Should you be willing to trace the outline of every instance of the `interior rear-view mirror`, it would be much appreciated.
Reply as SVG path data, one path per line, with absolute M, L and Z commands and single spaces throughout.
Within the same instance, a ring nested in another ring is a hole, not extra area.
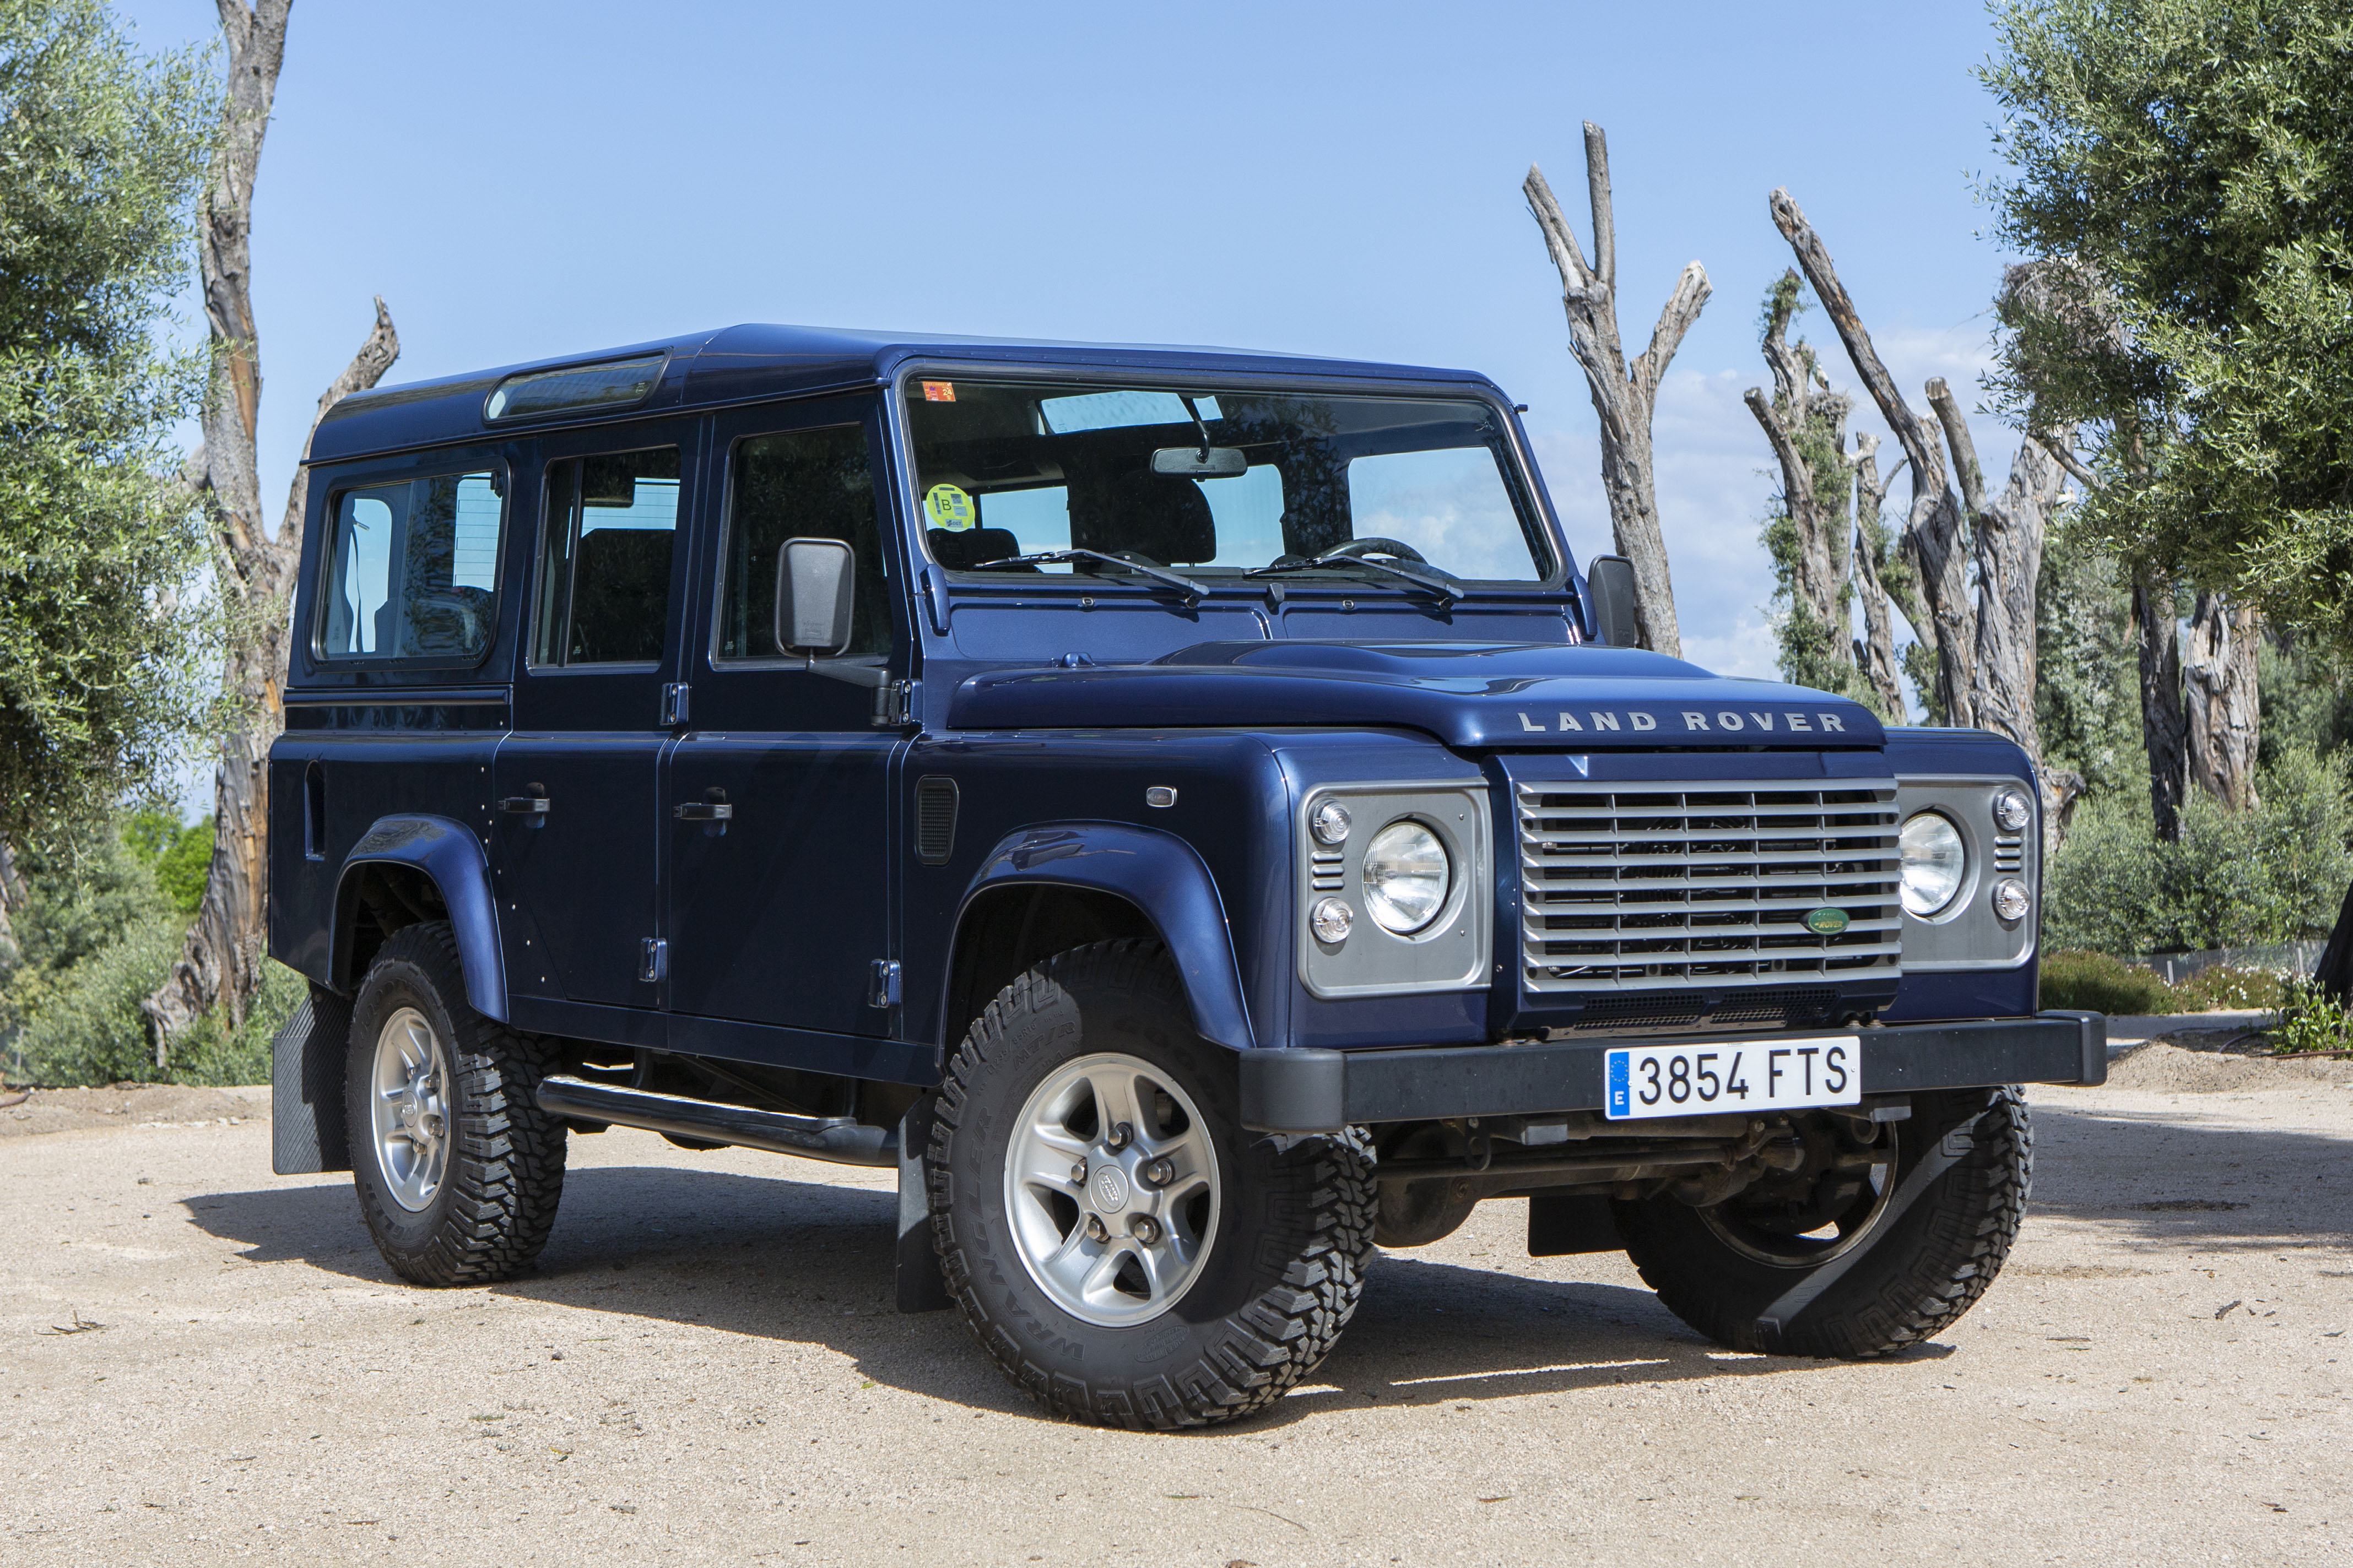
M 1589 559 L 1586 573 L 1592 620 L 1600 641 L 1609 646 L 1632 647 L 1640 644 L 1640 630 L 1635 610 L 1635 585 L 1631 562 L 1622 556 L 1604 555 Z
M 810 658 L 841 653 L 850 642 L 854 600 L 855 558 L 850 547 L 841 541 L 818 538 L 797 538 L 786 541 L 779 551 L 776 599 L 775 637 L 780 651 Z
M 1240 477 L 1248 468 L 1246 454 L 1239 448 L 1182 447 L 1155 449 L 1151 456 L 1151 472 L 1160 475 L 1205 479 Z

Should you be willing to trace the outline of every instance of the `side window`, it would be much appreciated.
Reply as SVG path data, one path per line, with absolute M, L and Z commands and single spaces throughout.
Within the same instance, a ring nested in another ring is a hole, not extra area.
M 853 425 L 750 437 L 735 446 L 730 510 L 723 557 L 723 589 L 715 657 L 723 660 L 779 657 L 774 635 L 777 561 L 782 543 L 792 538 L 831 538 L 849 543 L 856 558 L 855 609 L 849 655 L 888 655 L 892 640 L 889 595 L 868 444 L 864 427 Z
M 680 496 L 681 461 L 677 448 L 665 447 L 561 460 L 548 468 L 532 649 L 533 663 L 542 666 L 659 661 L 663 654 Z
M 488 471 L 435 477 L 343 491 L 335 500 L 327 547 L 319 651 L 322 658 L 480 658 L 495 630 L 497 574 L 503 513 L 502 484 Z

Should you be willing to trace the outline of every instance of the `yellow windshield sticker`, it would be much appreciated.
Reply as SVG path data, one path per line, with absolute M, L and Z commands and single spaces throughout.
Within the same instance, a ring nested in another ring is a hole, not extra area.
M 932 487 L 925 496 L 924 506 L 932 527 L 948 531 L 959 531 L 971 529 L 976 521 L 976 507 L 972 497 L 956 485 L 943 483 Z
M 926 401 L 953 403 L 956 400 L 955 387 L 952 382 L 925 381 L 922 383 L 922 388 Z

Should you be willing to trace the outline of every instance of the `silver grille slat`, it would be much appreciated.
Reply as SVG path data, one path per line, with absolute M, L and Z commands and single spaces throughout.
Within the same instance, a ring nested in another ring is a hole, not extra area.
M 1579 993 L 1788 986 L 1900 973 L 1896 783 L 1887 779 L 1789 784 L 1520 782 L 1515 788 L 1524 899 L 1523 973 L 1529 990 Z M 1826 937 L 1805 928 L 1805 914 L 1822 907 L 1841 909 L 1849 918 L 1844 931 Z

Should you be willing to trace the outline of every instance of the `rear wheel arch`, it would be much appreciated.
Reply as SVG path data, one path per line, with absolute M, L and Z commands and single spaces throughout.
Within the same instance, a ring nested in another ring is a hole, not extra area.
M 468 1003 L 488 1018 L 503 1021 L 507 1016 L 503 960 L 484 848 L 470 830 L 448 818 L 417 816 L 381 817 L 354 847 L 342 867 L 335 895 L 330 977 L 332 989 L 351 995 L 385 941 L 407 926 L 433 921 L 448 922 L 464 973 Z

